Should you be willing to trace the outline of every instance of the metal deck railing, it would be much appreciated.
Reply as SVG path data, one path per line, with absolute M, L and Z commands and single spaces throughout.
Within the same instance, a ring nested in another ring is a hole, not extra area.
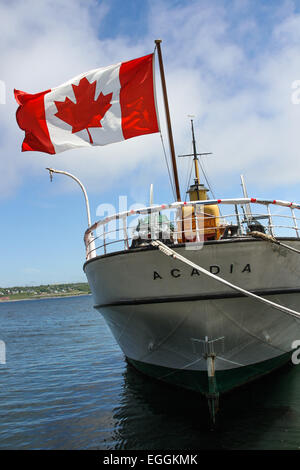
M 300 204 L 278 200 L 267 200 L 255 198 L 239 198 L 237 199 L 224 199 L 186 202 L 175 202 L 171 204 L 163 204 L 114 214 L 106 217 L 94 223 L 85 233 L 84 238 L 86 249 L 86 260 L 91 259 L 96 256 L 113 252 L 120 251 L 147 244 L 152 239 L 160 239 L 176 245 L 180 243 L 193 244 L 202 244 L 211 234 L 212 239 L 216 233 L 219 240 L 230 238 L 241 238 L 248 237 L 250 232 L 254 230 L 263 232 L 273 237 L 287 237 L 300 238 L 300 212 L 297 218 L 297 212 L 300 208 Z M 214 216 L 207 213 L 205 208 L 212 205 L 222 206 L 222 215 Z M 190 212 L 190 216 L 184 216 L 188 211 Z

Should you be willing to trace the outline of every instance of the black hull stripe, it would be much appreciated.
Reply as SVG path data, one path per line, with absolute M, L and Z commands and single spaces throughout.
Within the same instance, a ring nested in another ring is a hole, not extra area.
M 147 298 L 124 300 L 119 301 L 112 303 L 108 303 L 96 305 L 93 308 L 98 309 L 108 307 L 130 306 L 137 305 L 158 304 L 162 303 L 185 302 L 207 300 L 229 299 L 236 298 L 247 297 L 244 294 L 236 292 L 229 292 L 227 293 L 206 294 L 200 295 L 192 295 L 174 296 L 154 298 Z M 254 294 L 261 296 L 275 295 L 282 294 L 291 294 L 300 293 L 300 288 L 286 288 L 284 289 L 276 289 L 256 290 L 250 291 Z

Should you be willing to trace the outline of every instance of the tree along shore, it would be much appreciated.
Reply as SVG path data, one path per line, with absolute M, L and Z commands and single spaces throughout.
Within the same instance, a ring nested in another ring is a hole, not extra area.
M 18 286 L 6 288 L 0 288 L 0 301 L 20 300 L 45 298 L 58 297 L 75 296 L 80 295 L 86 295 L 91 293 L 88 283 L 66 283 L 64 284 L 52 284 L 36 286 Z

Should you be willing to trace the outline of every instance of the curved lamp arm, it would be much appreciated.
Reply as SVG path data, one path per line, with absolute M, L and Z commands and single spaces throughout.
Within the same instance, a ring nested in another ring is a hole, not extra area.
M 79 179 L 73 175 L 69 173 L 64 171 L 58 170 L 51 168 L 47 168 L 45 169 L 49 171 L 50 178 L 52 182 L 53 174 L 54 173 L 62 174 L 68 176 L 77 182 L 81 188 L 83 192 L 85 200 L 87 213 L 88 223 L 88 227 L 91 227 L 91 222 L 90 209 L 88 197 L 85 188 Z

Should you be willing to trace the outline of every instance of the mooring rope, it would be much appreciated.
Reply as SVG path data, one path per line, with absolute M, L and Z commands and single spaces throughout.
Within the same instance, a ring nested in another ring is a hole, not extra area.
M 177 253 L 159 240 L 151 241 L 152 246 L 158 247 L 159 250 L 164 254 L 180 261 L 196 269 L 211 278 L 222 284 L 226 285 L 232 289 L 237 291 L 248 297 L 252 298 L 283 312 L 284 313 L 292 316 L 300 320 L 300 313 L 276 303 L 259 296 L 253 293 L 233 284 L 218 276 L 217 276 L 204 268 L 194 263 L 183 256 Z
M 276 238 L 270 235 L 261 232 L 255 231 L 251 231 L 253 232 L 249 232 L 247 235 L 251 236 L 255 238 L 265 240 L 283 247 L 298 254 L 300 254 L 300 250 L 298 250 L 277 240 Z

